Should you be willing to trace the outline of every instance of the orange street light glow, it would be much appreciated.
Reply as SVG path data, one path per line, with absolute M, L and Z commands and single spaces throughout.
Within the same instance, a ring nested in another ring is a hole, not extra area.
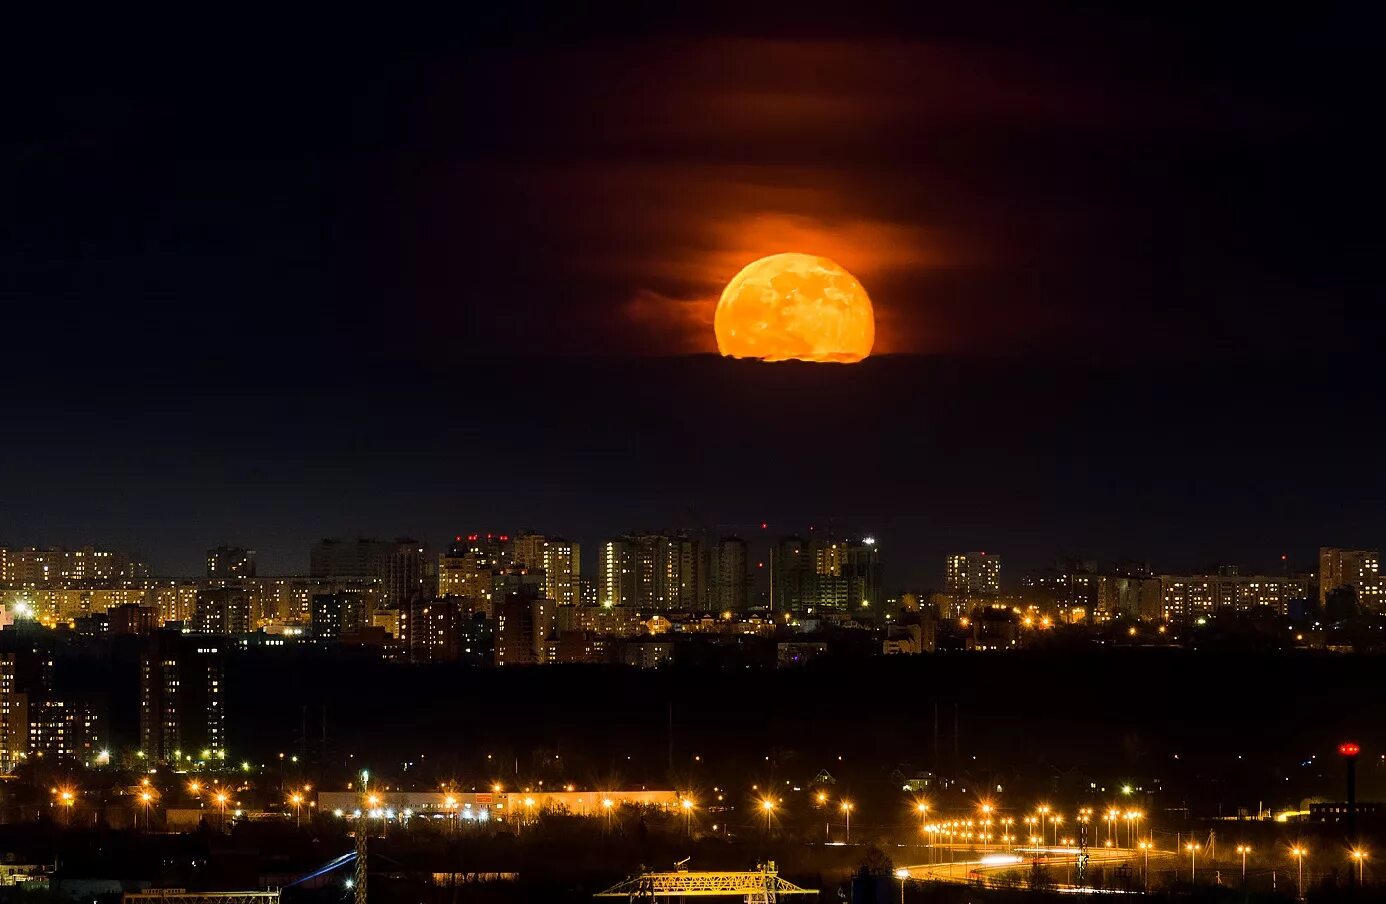
M 774 361 L 797 360 L 820 362 L 855 363 L 869 356 L 875 341 L 874 313 L 869 296 L 850 273 L 828 258 L 798 253 L 780 253 L 756 260 L 743 268 L 725 288 L 715 309 L 714 328 L 719 351 L 723 356 Z

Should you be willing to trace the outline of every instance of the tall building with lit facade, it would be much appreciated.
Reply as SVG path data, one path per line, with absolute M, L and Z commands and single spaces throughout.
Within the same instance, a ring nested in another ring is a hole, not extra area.
M 201 587 L 197 592 L 196 603 L 191 628 L 194 633 L 213 635 L 231 635 L 248 633 L 252 630 L 251 607 L 251 590 L 246 586 Z
M 150 762 L 170 762 L 176 752 L 207 750 L 212 757 L 224 757 L 226 748 L 224 638 L 186 635 L 161 630 L 150 637 L 142 654 L 140 666 L 140 749 Z
M 8 773 L 28 754 L 28 695 L 23 688 L 21 658 L 14 652 L 0 652 L 0 771 Z
M 19 639 L 0 652 L 0 767 L 7 771 L 28 758 L 39 758 L 51 762 L 70 761 L 91 762 L 102 745 L 104 725 L 104 706 L 95 696 L 56 691 L 53 641 L 45 633 Z
M 424 598 L 420 597 L 406 602 L 399 610 L 397 638 L 401 657 L 409 662 L 422 663 L 453 662 L 460 658 L 463 623 L 468 614 L 468 606 L 457 598 Z
M 206 552 L 206 577 L 211 578 L 247 578 L 256 576 L 256 551 L 239 547 L 219 546 Z
M 509 535 L 476 533 L 458 537 L 438 559 L 436 582 L 438 596 L 463 598 L 472 609 L 491 615 L 493 610 L 494 576 L 515 563 L 514 544 Z
M 798 536 L 785 536 L 772 549 L 771 574 L 771 601 L 775 610 L 814 612 L 826 610 L 839 611 L 877 605 L 883 601 L 882 570 L 879 548 L 874 537 L 840 539 L 822 535 L 813 535 L 808 539 Z
M 370 624 L 365 597 L 360 594 L 345 592 L 315 594 L 312 598 L 311 634 L 314 638 L 322 640 L 334 640 L 357 633 Z
M 705 600 L 706 570 L 699 540 L 686 534 L 633 533 L 605 542 L 599 556 L 600 601 L 602 606 L 631 606 L 667 611 L 699 608 Z
M 147 565 L 125 553 L 91 547 L 72 549 L 58 547 L 43 549 L 27 547 L 23 548 L 0 548 L 0 586 L 23 588 L 47 587 L 59 582 L 94 581 L 107 581 L 148 577 L 149 571 Z
M 1322 547 L 1319 556 L 1319 606 L 1323 605 L 1331 593 L 1342 588 L 1349 587 L 1356 591 L 1358 602 L 1364 611 L 1381 611 L 1383 591 L 1379 573 L 1379 550 Z
M 1159 585 L 1161 615 L 1164 620 L 1180 623 L 1188 623 L 1224 610 L 1243 612 L 1255 611 L 1262 608 L 1279 615 L 1287 615 L 1292 601 L 1309 601 L 1312 580 L 1311 576 L 1241 575 L 1236 567 L 1219 568 L 1215 574 L 1189 575 L 1160 575 L 1156 577 Z
M 28 707 L 29 732 L 28 745 L 30 755 L 41 754 L 45 760 L 72 760 L 91 763 L 103 745 L 103 715 L 91 700 L 79 698 L 58 699 L 31 700 Z
M 536 571 L 543 571 L 545 578 L 545 596 L 561 606 L 580 605 L 580 545 L 560 537 L 554 537 L 535 534 L 521 534 L 515 538 L 513 553 L 515 563 Z
M 950 554 L 946 559 L 945 589 L 949 594 L 971 595 L 999 595 L 1001 591 L 1000 573 L 1001 567 L 1001 557 L 981 551 Z
M 1080 621 L 1090 617 L 1097 611 L 1103 576 L 1099 572 L 1097 562 L 1092 560 L 1060 559 L 1051 568 L 1029 571 L 1022 579 L 1023 598 L 1030 604 L 1065 621 Z
M 528 598 L 520 594 L 510 594 L 497 607 L 494 646 L 494 662 L 496 666 L 536 665 L 546 662 L 549 638 L 553 627 L 554 601 L 541 598 Z
M 381 561 L 382 604 L 388 608 L 398 608 L 407 600 L 431 595 L 435 582 L 435 567 L 432 557 L 424 543 L 408 538 L 400 538 L 391 544 Z
M 878 543 L 874 537 L 867 536 L 845 542 L 840 573 L 847 583 L 847 603 L 849 608 L 853 609 L 884 605 L 883 571 Z

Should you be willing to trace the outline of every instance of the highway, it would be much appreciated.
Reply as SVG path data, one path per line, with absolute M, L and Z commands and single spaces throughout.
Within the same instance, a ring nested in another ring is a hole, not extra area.
M 906 866 L 901 868 L 908 879 L 963 884 L 993 884 L 1000 874 L 1014 871 L 1021 873 L 1023 885 L 1036 858 L 1049 867 L 1049 878 L 1057 890 L 1073 889 L 1072 876 L 1079 854 L 1078 848 L 1069 846 L 1026 847 L 983 854 L 974 859 Z M 1143 852 L 1132 849 L 1097 847 L 1088 849 L 1090 871 L 1122 863 L 1131 863 L 1136 884 L 1140 882 L 1141 859 Z M 1163 852 L 1152 852 L 1152 856 L 1162 856 Z M 940 851 L 948 851 L 947 847 L 940 847 Z

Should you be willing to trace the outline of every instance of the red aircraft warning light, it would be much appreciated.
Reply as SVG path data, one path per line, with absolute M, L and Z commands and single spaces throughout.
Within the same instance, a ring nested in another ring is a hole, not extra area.
M 1361 750 L 1360 746 L 1354 742 L 1343 742 L 1338 747 L 1338 753 L 1342 756 L 1348 758 L 1355 758 L 1360 754 Z

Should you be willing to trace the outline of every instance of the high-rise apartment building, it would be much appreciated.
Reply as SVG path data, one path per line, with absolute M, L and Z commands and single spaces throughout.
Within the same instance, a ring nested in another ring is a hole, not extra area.
M 194 633 L 213 635 L 231 635 L 248 633 L 252 630 L 251 607 L 252 594 L 248 587 L 234 585 L 201 588 L 197 591 L 196 604 L 191 627 Z
M 1223 567 L 1213 574 L 1189 575 L 1160 575 L 1155 578 L 1159 585 L 1161 616 L 1164 620 L 1175 622 L 1191 622 L 1223 610 L 1246 612 L 1264 608 L 1280 615 L 1287 615 L 1291 601 L 1309 601 L 1311 580 L 1310 576 L 1241 575 L 1235 567 Z
M 336 640 L 345 635 L 357 634 L 370 623 L 367 608 L 367 599 L 363 594 L 340 591 L 340 592 L 315 594 L 312 598 L 311 632 L 313 637 L 324 640 Z
M 520 594 L 510 594 L 497 608 L 494 647 L 494 661 L 496 666 L 536 665 L 546 662 L 547 644 L 553 625 L 553 601 L 541 598 L 527 598 Z
M 971 596 L 976 595 L 998 595 L 1001 591 L 1000 575 L 1001 565 L 1000 556 L 981 551 L 950 554 L 946 559 L 945 588 L 947 593 Z
M 49 760 L 74 760 L 90 763 L 102 747 L 103 716 L 91 700 L 79 698 L 54 699 L 30 700 L 28 708 L 29 731 L 28 746 L 30 754 L 39 754 Z
M 382 594 L 383 605 L 387 608 L 400 608 L 405 601 L 423 597 L 431 597 L 436 584 L 434 564 L 425 544 L 412 539 L 402 538 L 392 543 L 382 558 L 380 575 L 383 587 Z
M 580 605 L 579 583 L 580 579 L 580 545 L 560 537 L 548 537 L 537 534 L 521 534 L 514 540 L 513 555 L 516 564 L 544 573 L 545 589 L 544 595 L 560 606 Z
M 709 564 L 710 605 L 717 610 L 738 612 L 747 609 L 749 598 L 748 543 L 739 537 L 730 536 L 720 538 L 711 552 Z
M 140 674 L 140 749 L 151 762 L 169 762 L 176 752 L 208 752 L 212 758 L 224 758 L 226 748 L 224 639 L 208 636 L 186 635 L 161 630 L 151 636 L 141 657 Z
M 599 575 L 600 601 L 603 606 L 634 606 L 666 611 L 699 608 L 705 602 L 706 572 L 700 541 L 686 534 L 633 533 L 604 543 L 599 559 Z
M 840 573 L 847 583 L 848 607 L 853 609 L 884 604 L 883 578 L 879 547 L 875 538 L 868 536 L 849 541 L 844 544 L 844 553 Z
M 383 561 L 393 544 L 386 541 L 366 538 L 326 538 L 315 543 L 311 549 L 309 573 L 311 577 L 339 580 L 365 580 L 378 579 L 382 576 Z
M 86 582 L 148 577 L 148 565 L 124 553 L 90 547 L 67 549 L 58 547 L 45 549 L 27 548 L 0 548 L 0 586 L 27 588 L 47 587 L 59 582 Z
M 0 771 L 8 773 L 28 752 L 28 695 L 23 688 L 21 658 L 15 652 L 0 652 Z
M 451 662 L 458 660 L 462 623 L 467 614 L 467 606 L 455 597 L 427 599 L 420 597 L 407 601 L 399 611 L 397 638 L 402 658 L 410 662 Z
M 462 597 L 473 610 L 492 615 L 494 574 L 502 572 L 515 562 L 514 544 L 508 534 L 470 534 L 465 536 L 458 536 L 448 550 L 439 556 L 437 570 L 437 596 L 442 597 Z
M 807 540 L 798 536 L 785 536 L 772 549 L 771 576 L 771 599 L 773 608 L 785 611 L 811 611 L 852 609 L 883 603 L 882 570 L 879 548 L 874 537 L 845 540 L 815 534 Z
M 1319 605 L 1323 605 L 1331 593 L 1342 588 L 1349 587 L 1356 591 L 1359 605 L 1366 611 L 1380 611 L 1383 591 L 1379 573 L 1379 550 L 1322 547 L 1319 556 Z
M 54 654 L 48 638 L 36 640 L 18 644 L 0 653 L 0 767 L 7 771 L 29 757 L 41 757 L 50 762 L 72 760 L 90 763 L 101 746 L 104 708 L 95 697 L 56 692 Z
M 256 573 L 256 551 L 240 547 L 220 546 L 206 552 L 206 576 L 210 578 L 229 579 L 254 577 Z
M 788 536 L 781 539 L 772 549 L 771 590 L 771 608 L 780 611 L 797 611 L 806 607 L 810 581 L 815 572 L 814 556 L 807 540 L 798 536 Z

